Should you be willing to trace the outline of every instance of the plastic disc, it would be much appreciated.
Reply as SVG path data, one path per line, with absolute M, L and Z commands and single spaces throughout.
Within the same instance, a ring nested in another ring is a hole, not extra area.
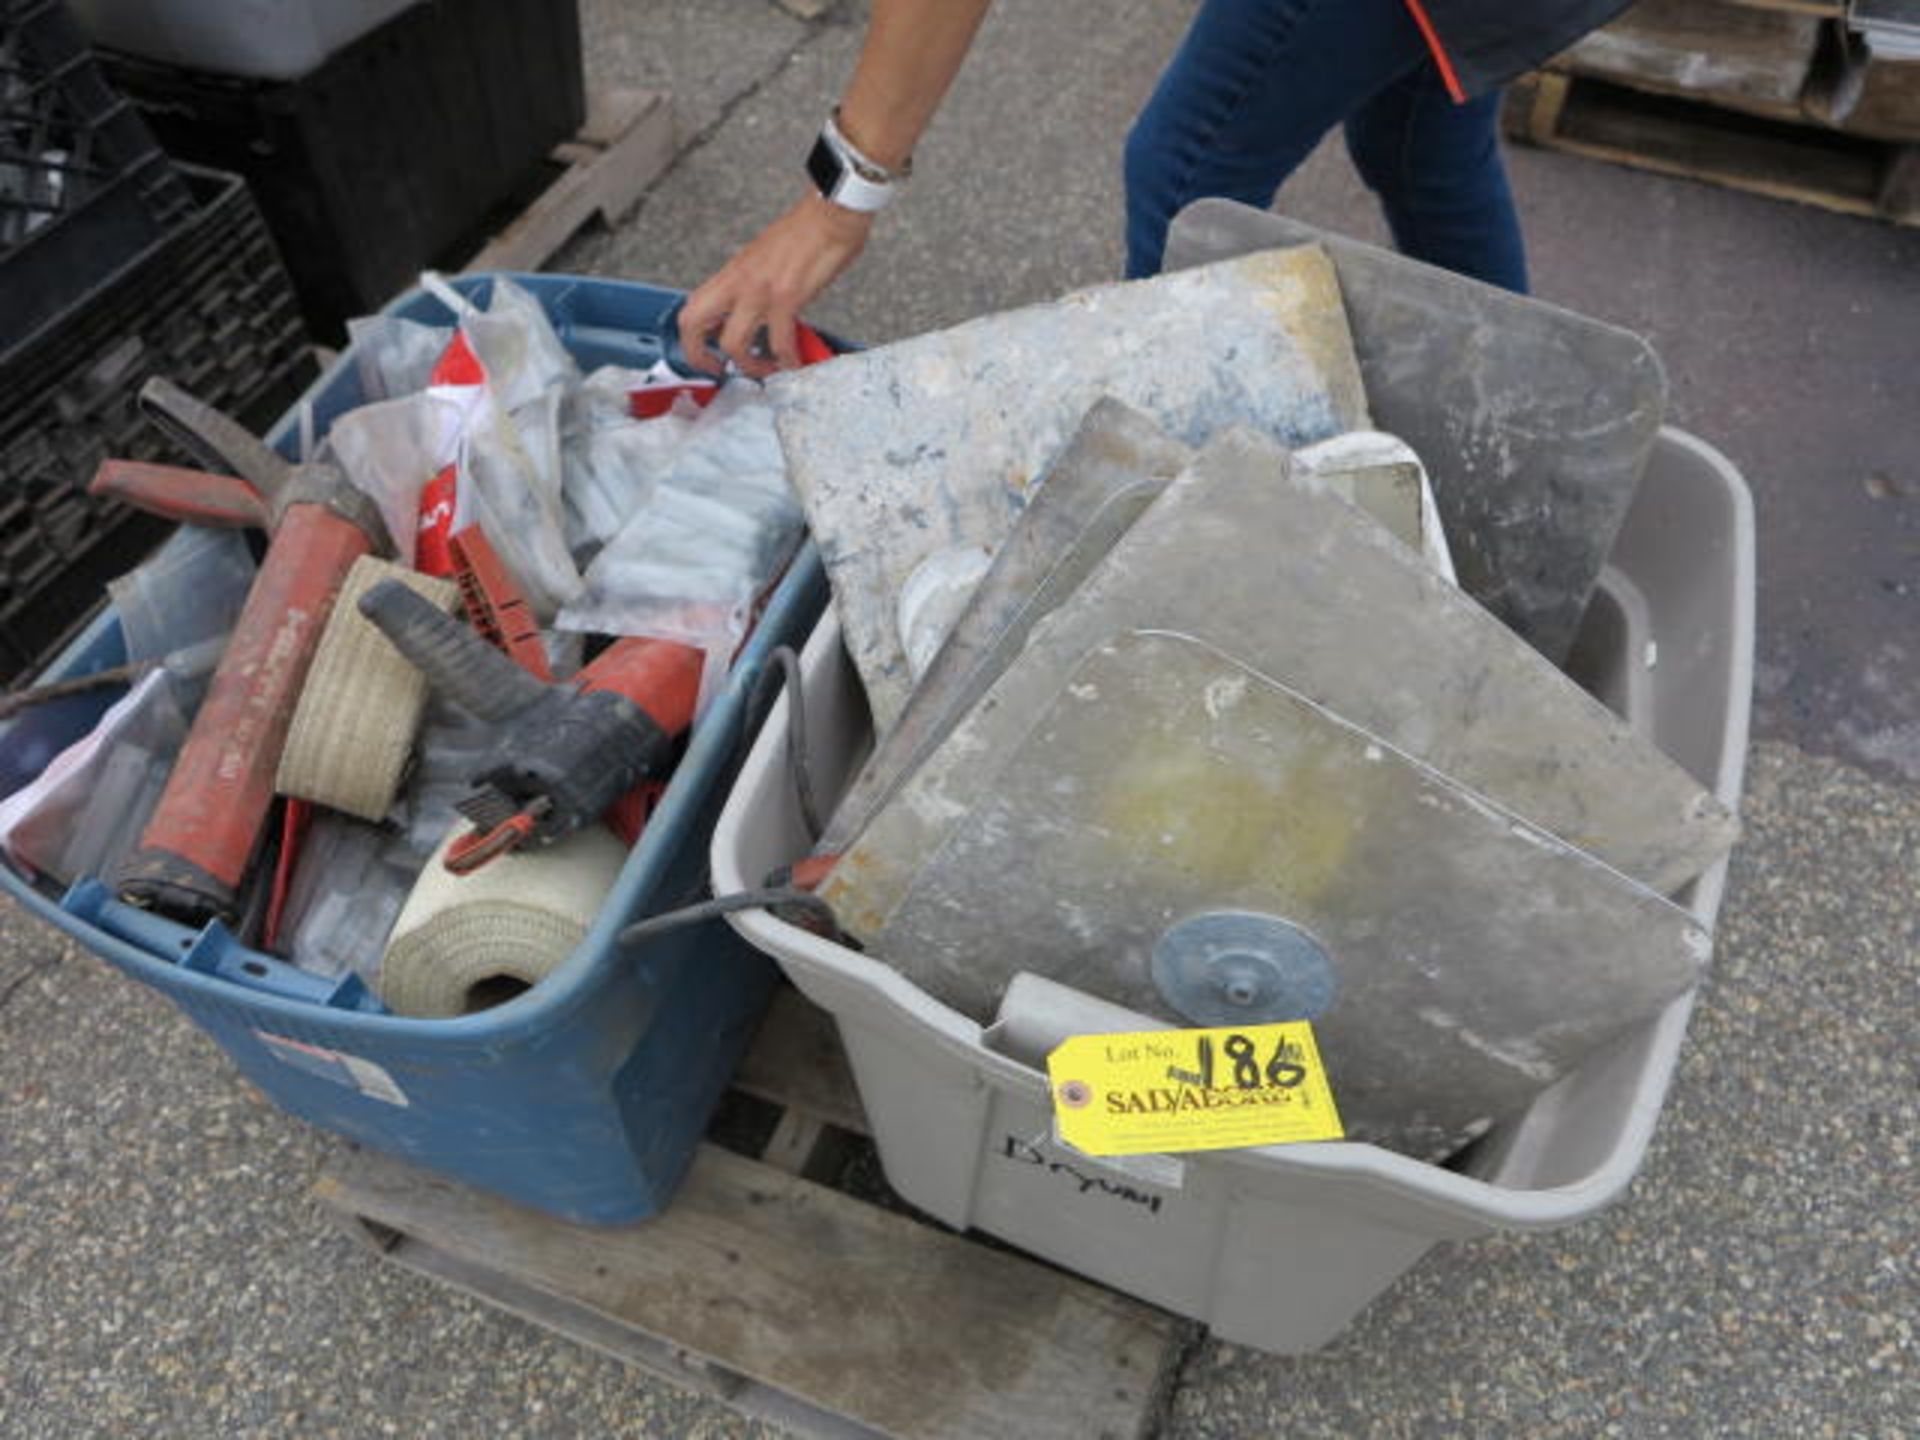
M 1191 917 L 1166 930 L 1155 946 L 1151 960 L 1152 977 L 1163 999 L 1184 1018 L 1202 1025 L 1254 1024 L 1317 1018 L 1332 1004 L 1337 988 L 1332 962 L 1321 943 L 1300 927 L 1276 916 L 1244 912 L 1212 912 Z

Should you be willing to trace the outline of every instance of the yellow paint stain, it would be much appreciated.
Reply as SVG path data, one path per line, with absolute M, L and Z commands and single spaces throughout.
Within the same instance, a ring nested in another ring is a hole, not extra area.
M 1330 259 L 1319 245 L 1309 245 L 1264 252 L 1243 259 L 1243 275 L 1259 292 L 1257 302 L 1281 329 L 1295 340 L 1326 386 L 1335 411 L 1346 430 L 1372 427 L 1338 277 Z
M 1269 890 L 1278 884 L 1303 902 L 1324 893 L 1347 865 L 1358 826 L 1353 770 L 1309 749 L 1286 757 L 1276 753 L 1271 767 L 1249 768 L 1241 756 L 1224 754 L 1207 745 L 1203 734 L 1141 736 L 1116 769 L 1101 796 L 1096 820 L 1123 866 L 1129 857 L 1153 857 L 1156 864 L 1183 872 L 1197 888 L 1226 894 L 1251 886 Z

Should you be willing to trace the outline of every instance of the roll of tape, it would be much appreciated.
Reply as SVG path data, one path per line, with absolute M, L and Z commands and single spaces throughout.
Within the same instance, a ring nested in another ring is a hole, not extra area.
M 398 578 L 445 611 L 453 614 L 459 603 L 459 590 L 452 582 L 425 576 L 374 557 L 362 557 L 351 569 L 336 600 L 293 717 L 275 783 L 280 793 L 321 804 L 367 821 L 383 820 L 394 803 L 426 702 L 425 679 L 358 610 L 358 598 L 381 579 Z
M 623 867 L 628 849 L 604 827 L 593 825 L 545 849 L 506 853 L 467 875 L 450 874 L 442 863 L 453 834 L 434 852 L 396 922 L 386 948 L 377 987 L 383 1001 L 397 1014 L 420 1018 L 444 1018 L 473 1013 L 512 998 L 546 979 L 582 941 Z

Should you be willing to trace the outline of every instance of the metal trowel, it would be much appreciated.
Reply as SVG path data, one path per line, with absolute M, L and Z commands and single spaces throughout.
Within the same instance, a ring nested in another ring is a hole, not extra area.
M 1017 656 L 1035 626 L 1066 600 L 1194 455 L 1191 449 L 1171 439 L 1145 415 L 1109 397 L 1093 405 L 1063 452 L 1054 460 L 909 698 L 898 722 L 886 733 L 836 811 L 817 847 L 821 854 L 837 854 L 855 839 L 875 811 L 922 762 Z M 1355 430 L 1295 453 L 1296 462 L 1422 553 L 1439 574 L 1452 579 L 1451 562 L 1422 465 L 1402 441 L 1374 432 Z
M 1058 690 L 1058 677 L 1094 648 L 1128 629 L 1172 629 L 1201 638 L 1622 873 L 1666 894 L 1728 850 L 1738 824 L 1695 780 L 1438 574 L 1422 556 L 1318 480 L 1293 474 L 1287 450 L 1249 431 L 1233 431 L 1210 444 L 1144 513 L 1073 595 L 1036 627 L 1021 655 L 873 819 L 820 890 L 855 936 L 877 934 L 952 825 L 984 797 L 1000 760 L 1016 748 Z
M 1130 283 L 1105 286 L 841 358 L 832 364 L 779 376 L 768 383 L 788 468 L 830 576 L 850 655 L 866 687 L 880 735 L 897 723 L 914 680 L 897 631 L 896 606 L 906 581 L 929 556 L 961 546 L 997 547 L 1010 531 L 1041 476 L 1096 400 L 1109 395 L 1142 411 L 1179 443 L 1197 445 L 1234 424 L 1250 425 L 1295 446 L 1370 424 L 1337 285 L 1325 254 L 1310 245 Z
M 1018 653 L 1035 623 L 1064 600 L 1190 459 L 1193 451 L 1170 438 L 1144 414 L 1104 397 L 1089 410 L 1069 444 L 1052 463 L 899 716 L 841 802 L 819 844 L 822 853 L 837 853 L 855 838 L 875 809 L 942 739 Z
M 1196 201 L 1176 217 L 1169 232 L 1166 264 L 1171 271 L 1298 245 L 1327 253 L 1337 273 L 1374 424 L 1411 444 L 1429 470 L 1462 587 L 1553 661 L 1563 661 L 1643 472 L 1666 408 L 1667 384 L 1657 354 L 1640 335 L 1228 199 Z
M 935 997 L 984 1023 L 1014 975 L 1025 970 L 1180 1026 L 1313 1019 L 1349 1136 L 1437 1160 L 1526 1102 L 1600 1044 L 1693 985 L 1710 945 L 1686 911 L 1192 636 L 1134 632 L 1116 636 L 1055 677 L 1052 698 L 868 944 L 871 951 Z

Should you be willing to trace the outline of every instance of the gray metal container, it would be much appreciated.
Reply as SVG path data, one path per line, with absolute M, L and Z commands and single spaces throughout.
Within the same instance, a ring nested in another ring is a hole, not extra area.
M 741 934 L 774 957 L 801 991 L 836 1017 L 890 1182 L 907 1199 L 950 1225 L 978 1228 L 1058 1264 L 1207 1323 L 1224 1339 L 1286 1354 L 1322 1346 L 1436 1241 L 1569 1224 L 1617 1199 L 1639 1168 L 1674 1070 L 1693 1001 L 1692 991 L 1601 1052 L 1483 1139 L 1458 1170 L 1435 1167 L 1366 1144 L 1320 1143 L 1117 1161 L 1088 1158 L 1053 1141 L 1044 1054 L 1067 1034 L 1159 1026 L 1063 987 L 1022 977 L 1008 990 L 995 1023 L 984 1027 L 931 999 L 884 964 L 757 911 L 732 917 Z M 1673 428 L 1663 430 L 1570 655 L 1577 676 L 1730 806 L 1737 806 L 1747 748 L 1754 626 L 1752 501 L 1736 468 L 1704 442 Z M 809 848 L 789 782 L 784 719 L 776 713 L 762 731 L 715 830 L 710 858 L 717 893 L 749 887 Z M 802 661 L 817 785 L 828 798 L 844 789 L 870 742 L 866 703 L 831 614 L 814 633 Z M 1723 860 L 1676 897 L 1707 927 L 1719 909 L 1727 867 Z

